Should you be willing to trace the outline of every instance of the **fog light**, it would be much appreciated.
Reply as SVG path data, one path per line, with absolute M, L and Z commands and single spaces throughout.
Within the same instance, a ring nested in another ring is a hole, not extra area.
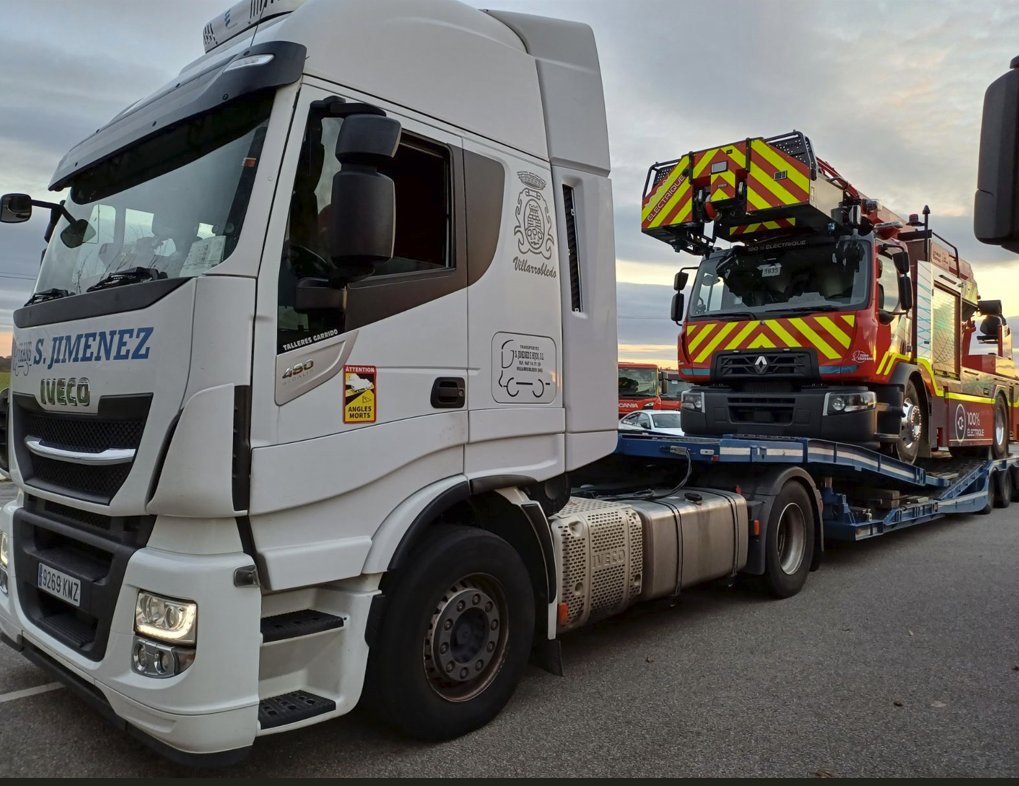
M 831 409 L 837 412 L 840 412 L 844 410 L 846 405 L 845 400 L 841 397 L 837 397 L 832 399 L 831 404 Z
M 833 414 L 848 413 L 876 409 L 876 394 L 870 390 L 861 392 L 841 393 L 830 393 L 825 396 L 825 414 Z
M 143 591 L 139 591 L 136 604 L 135 621 L 135 632 L 150 638 L 174 644 L 195 644 L 197 629 L 197 603 L 166 598 Z
M 144 676 L 160 679 L 172 677 L 186 670 L 194 661 L 195 651 L 191 649 L 182 649 L 141 638 L 135 636 L 132 651 L 132 667 L 135 672 Z

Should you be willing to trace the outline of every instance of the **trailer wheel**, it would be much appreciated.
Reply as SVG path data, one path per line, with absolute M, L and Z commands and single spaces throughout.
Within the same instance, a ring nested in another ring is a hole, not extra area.
M 1004 400 L 999 397 L 995 400 L 994 415 L 994 441 L 992 447 L 992 454 L 993 458 L 1002 458 L 1006 457 L 1008 453 L 1009 433 L 1009 426 L 1008 411 Z
M 808 494 L 800 483 L 792 481 L 786 483 L 774 501 L 768 518 L 765 545 L 765 573 L 760 578 L 761 589 L 778 598 L 791 597 L 799 592 L 807 579 L 814 551 L 815 525 L 814 509 Z
M 928 415 L 925 407 L 914 380 L 910 379 L 905 387 L 903 398 L 903 410 L 899 437 L 892 446 L 894 456 L 900 460 L 910 464 L 914 463 L 919 454 L 921 445 L 928 435 Z
M 486 531 L 464 526 L 441 526 L 415 555 L 412 563 L 386 589 L 388 605 L 370 656 L 365 690 L 367 702 L 377 714 L 413 737 L 431 740 L 451 739 L 483 726 L 500 712 L 511 696 L 526 666 L 534 633 L 534 601 L 529 575 L 519 555 L 506 541 Z
M 993 473 L 992 478 L 993 506 L 996 508 L 1008 508 L 1013 498 L 1013 479 L 1011 471 L 1006 467 Z

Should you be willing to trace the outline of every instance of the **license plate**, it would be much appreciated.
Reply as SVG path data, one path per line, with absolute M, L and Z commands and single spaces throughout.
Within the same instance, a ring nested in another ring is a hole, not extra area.
M 81 584 L 79 580 L 40 562 L 38 568 L 38 588 L 75 606 L 80 607 Z

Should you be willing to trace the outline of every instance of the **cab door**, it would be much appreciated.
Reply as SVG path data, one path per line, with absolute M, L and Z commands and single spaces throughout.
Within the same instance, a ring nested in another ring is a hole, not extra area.
M 368 277 L 344 287 L 333 307 L 306 308 L 300 290 L 322 286 L 329 275 L 328 230 L 332 206 L 332 179 L 341 166 L 334 154 L 343 119 L 330 112 L 330 102 L 366 102 L 363 97 L 334 93 L 322 83 L 302 87 L 276 193 L 259 279 L 252 394 L 252 456 L 250 518 L 254 540 L 265 564 L 270 585 L 277 588 L 357 575 L 378 525 L 411 494 L 434 483 L 448 482 L 464 473 L 463 446 L 467 439 L 467 311 L 462 142 L 452 131 L 371 101 L 403 125 L 397 155 L 381 171 L 395 182 L 396 204 L 395 254 Z

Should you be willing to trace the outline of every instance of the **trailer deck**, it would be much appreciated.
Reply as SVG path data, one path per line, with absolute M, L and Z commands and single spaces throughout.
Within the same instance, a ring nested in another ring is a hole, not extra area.
M 826 539 L 857 541 L 938 519 L 948 514 L 982 512 L 991 508 L 995 473 L 1012 472 L 1012 481 L 1019 481 L 1019 453 L 995 460 L 942 458 L 927 459 L 911 465 L 861 446 L 815 439 L 794 437 L 693 437 L 620 432 L 616 453 L 630 457 L 686 459 L 697 464 L 796 464 L 804 467 L 821 491 L 823 503 L 822 520 Z M 1001 503 L 1006 505 L 1013 498 L 1010 492 Z

